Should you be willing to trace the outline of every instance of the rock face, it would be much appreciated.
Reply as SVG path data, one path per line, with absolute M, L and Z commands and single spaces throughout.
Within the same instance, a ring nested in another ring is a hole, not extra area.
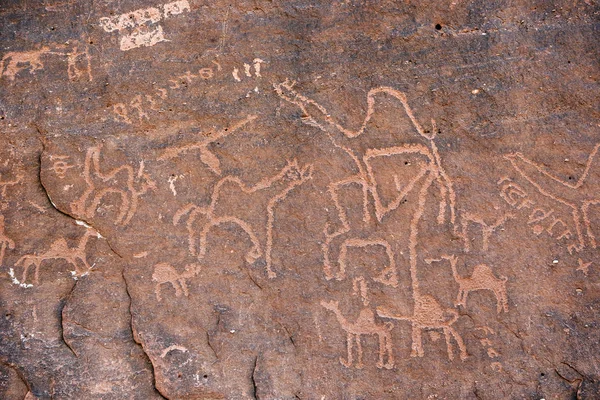
M 64 2 L 22 0 L 4 3 L 0 11 L 0 399 L 599 399 L 600 307 L 600 144 L 598 8 L 596 0 L 547 2 L 411 1 L 400 2 L 224 1 L 181 0 Z

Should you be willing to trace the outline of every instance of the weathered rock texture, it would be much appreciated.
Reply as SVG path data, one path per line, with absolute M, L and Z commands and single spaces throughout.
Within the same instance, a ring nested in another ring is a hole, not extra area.
M 600 156 L 598 7 L 596 0 L 574 1 L 248 1 L 156 0 L 52 1 L 14 0 L 0 4 L 0 399 L 435 399 L 599 399 L 600 337 Z

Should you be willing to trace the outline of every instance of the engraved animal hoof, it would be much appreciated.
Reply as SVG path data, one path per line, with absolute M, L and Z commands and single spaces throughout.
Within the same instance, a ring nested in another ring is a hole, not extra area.
M 378 362 L 376 366 L 380 369 L 384 368 L 387 369 L 392 369 L 394 368 L 394 364 L 392 363 L 385 363 Z
M 261 255 L 255 252 L 250 252 L 246 254 L 245 258 L 246 262 L 250 264 L 254 264 L 260 256 Z

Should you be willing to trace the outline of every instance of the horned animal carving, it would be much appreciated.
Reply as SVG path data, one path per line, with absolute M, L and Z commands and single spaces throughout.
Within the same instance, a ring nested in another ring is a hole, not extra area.
M 348 321 L 339 309 L 339 301 L 321 301 L 321 305 L 335 314 L 338 321 L 341 326 L 347 333 L 347 361 L 340 357 L 340 361 L 345 367 L 350 367 L 354 364 L 353 353 L 353 342 L 356 341 L 357 357 L 356 368 L 359 369 L 363 368 L 362 359 L 363 352 L 360 335 L 377 335 L 379 340 L 379 358 L 377 364 L 378 368 L 392 369 L 394 365 L 391 334 L 394 325 L 388 322 L 381 324 L 376 324 L 374 312 L 369 308 L 362 309 L 356 321 L 352 322 Z M 384 361 L 387 354 L 387 362 Z
M 176 297 L 180 297 L 182 292 L 187 297 L 189 293 L 186 280 L 193 277 L 198 274 L 200 270 L 200 266 L 196 264 L 190 264 L 185 267 L 184 272 L 180 273 L 172 266 L 166 263 L 161 263 L 156 265 L 151 279 L 156 282 L 155 291 L 157 301 L 162 301 L 161 292 L 161 284 L 169 283 L 174 287 Z
M 97 213 L 97 208 L 106 196 L 113 195 L 118 195 L 120 199 L 120 208 L 115 223 L 119 225 L 127 225 L 137 210 L 139 197 L 151 190 L 156 189 L 156 184 L 144 170 L 144 162 L 140 161 L 140 166 L 136 176 L 133 168 L 129 165 L 123 165 L 106 173 L 101 171 L 100 162 L 101 145 L 87 149 L 83 174 L 87 187 L 79 199 L 71 203 L 71 207 L 74 214 L 87 218 L 91 218 Z
M 90 237 L 99 237 L 98 231 L 88 228 L 75 247 L 70 247 L 64 238 L 58 239 L 51 244 L 48 250 L 40 254 L 32 254 L 21 257 L 14 266 L 23 265 L 23 275 L 22 282 L 26 282 L 28 271 L 31 266 L 35 266 L 34 281 L 37 285 L 39 282 L 39 268 L 43 261 L 55 259 L 63 259 L 74 267 L 76 276 L 80 276 L 88 272 L 91 268 L 88 263 L 86 257 L 86 247 Z

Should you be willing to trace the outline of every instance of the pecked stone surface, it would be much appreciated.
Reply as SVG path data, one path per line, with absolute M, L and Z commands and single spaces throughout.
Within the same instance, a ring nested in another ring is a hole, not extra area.
M 0 7 L 0 399 L 394 399 L 398 398 L 501 399 L 597 399 L 599 391 L 600 242 L 598 65 L 598 6 L 595 1 L 557 2 L 308 2 L 101 1 L 97 2 L 13 1 Z

